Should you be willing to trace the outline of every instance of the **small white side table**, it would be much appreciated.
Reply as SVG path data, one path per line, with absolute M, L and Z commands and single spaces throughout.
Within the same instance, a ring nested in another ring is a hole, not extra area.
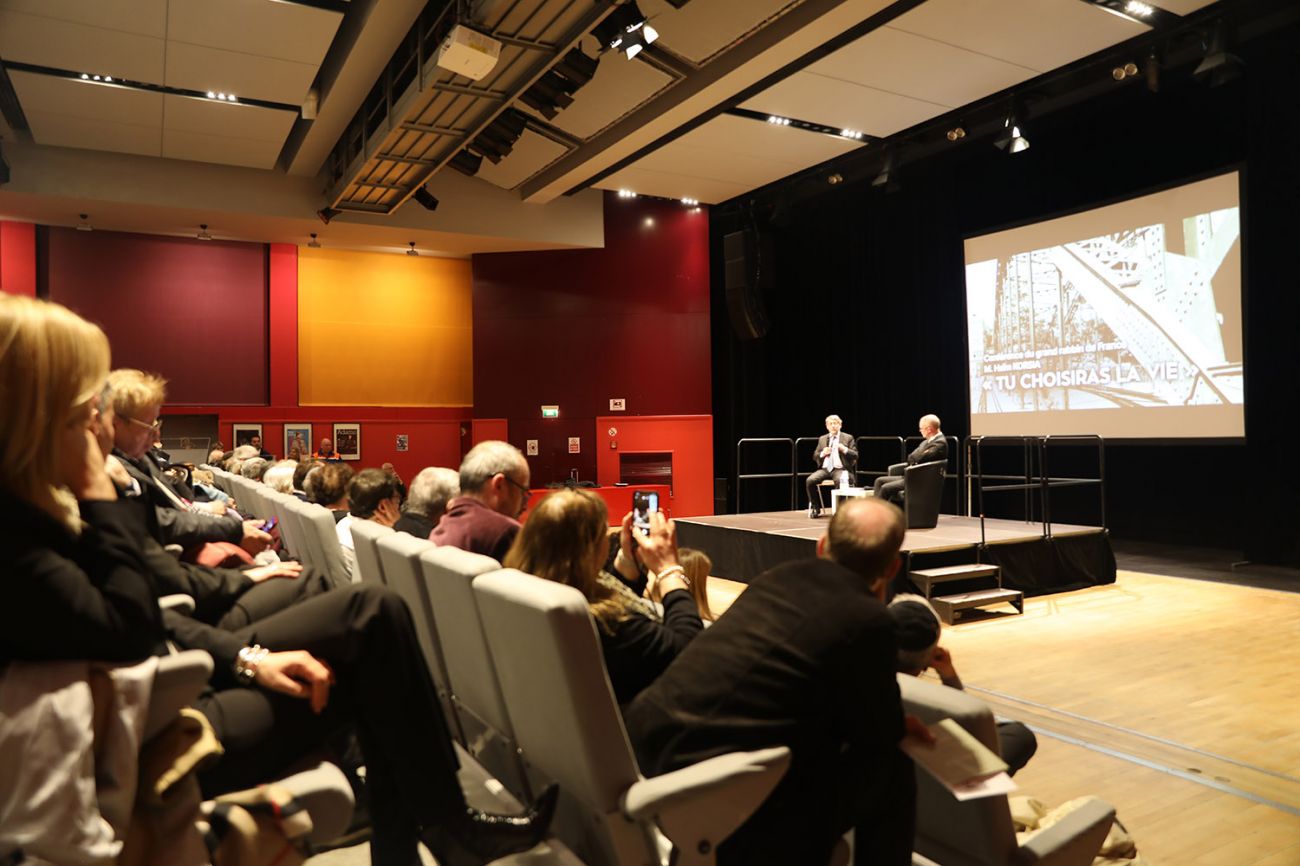
M 858 487 L 837 487 L 832 489 L 831 494 L 831 502 L 830 511 L 832 515 L 836 512 L 838 501 L 843 498 L 859 498 L 872 496 L 874 492 L 870 489 Z

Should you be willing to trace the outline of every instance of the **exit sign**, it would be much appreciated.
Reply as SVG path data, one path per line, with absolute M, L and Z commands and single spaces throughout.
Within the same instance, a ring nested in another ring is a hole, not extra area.
M 541 408 L 542 418 L 559 418 L 559 407 L 556 405 L 543 405 Z

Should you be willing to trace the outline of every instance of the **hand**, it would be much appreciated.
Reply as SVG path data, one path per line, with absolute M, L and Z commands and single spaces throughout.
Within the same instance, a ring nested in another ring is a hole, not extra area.
M 377 507 L 373 518 L 375 522 L 387 527 L 391 527 L 401 518 L 400 509 L 391 499 L 381 501 Z
M 78 435 L 69 438 L 73 450 L 64 457 L 65 464 L 69 469 L 65 475 L 69 489 L 79 501 L 112 501 L 117 499 L 117 491 L 107 472 L 107 464 L 94 431 L 86 428 Z
M 256 584 L 269 579 L 280 577 L 294 579 L 300 576 L 303 566 L 298 562 L 283 562 L 283 563 L 261 566 L 245 570 L 244 575 L 248 577 Z
M 952 659 L 951 653 L 942 645 L 935 648 L 930 665 L 938 674 L 944 682 L 958 678 Z
M 268 654 L 257 667 L 254 679 L 262 687 L 294 697 L 309 698 L 313 712 L 319 714 L 327 705 L 330 687 L 334 682 L 334 675 L 329 666 L 305 651 L 289 651 Z
M 822 450 L 821 455 L 822 458 L 829 456 L 831 452 L 831 448 L 828 446 Z
M 917 717 L 909 714 L 904 716 L 905 729 L 904 740 L 911 740 L 916 743 L 929 746 L 934 746 L 936 742 L 934 735 L 925 724 Z
M 132 483 L 131 478 L 120 461 L 114 456 L 110 454 L 105 461 L 105 469 L 110 479 L 120 488 L 132 488 Z
M 842 453 L 848 452 L 847 446 L 842 443 L 837 443 L 838 450 Z
M 239 545 L 251 555 L 255 556 L 263 550 L 269 548 L 272 542 L 272 536 L 260 528 L 263 521 L 257 520 L 244 520 L 243 525 L 243 537 Z
M 689 591 L 690 585 L 682 574 L 675 571 L 663 578 L 653 572 L 650 580 L 647 584 L 645 594 L 648 599 L 657 603 L 662 603 L 664 596 L 673 591 L 681 589 Z
M 615 570 L 619 572 L 621 576 L 629 582 L 634 582 L 640 577 L 636 555 L 637 546 L 633 536 L 635 531 L 633 527 L 634 513 L 629 511 L 621 521 L 620 536 L 620 547 L 615 559 Z
M 665 518 L 662 512 L 656 511 L 649 515 L 650 526 L 648 536 L 633 532 L 632 536 L 639 549 L 641 559 L 649 570 L 657 573 L 670 566 L 678 564 L 677 547 L 675 536 L 675 526 L 673 521 Z
M 222 516 L 226 514 L 227 508 L 226 504 L 223 502 L 218 500 L 207 503 L 208 508 L 214 515 Z

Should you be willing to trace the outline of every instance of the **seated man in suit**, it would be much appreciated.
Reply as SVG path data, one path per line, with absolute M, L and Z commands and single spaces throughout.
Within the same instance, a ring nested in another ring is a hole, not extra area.
M 891 464 L 887 474 L 876 479 L 873 486 L 874 496 L 894 502 L 901 503 L 905 483 L 903 475 L 907 467 L 923 463 L 948 459 L 948 449 L 946 440 L 940 429 L 940 420 L 936 415 L 928 414 L 919 419 L 919 432 L 924 438 L 920 445 L 909 454 L 905 463 Z
M 831 415 L 824 419 L 828 433 L 819 438 L 813 457 L 819 468 L 806 479 L 806 487 L 809 503 L 809 516 L 815 518 L 821 516 L 822 502 L 817 487 L 828 478 L 838 486 L 844 473 L 848 473 L 851 482 L 858 455 L 854 438 L 850 434 L 841 432 L 842 421 L 838 415 Z
M 662 674 L 627 706 L 623 715 L 642 770 L 653 777 L 727 752 L 785 745 L 792 751 L 788 772 L 759 809 L 718 848 L 718 866 L 784 866 L 826 863 L 840 835 L 856 827 L 857 863 L 879 866 L 911 863 L 915 801 L 914 769 L 898 746 L 906 731 L 930 743 L 917 719 L 905 719 L 895 672 L 897 650 L 893 622 L 881 600 L 897 568 L 904 527 L 898 508 L 869 498 L 848 500 L 840 506 L 817 546 L 818 558 L 783 563 L 758 576 L 725 614 L 692 641 Z

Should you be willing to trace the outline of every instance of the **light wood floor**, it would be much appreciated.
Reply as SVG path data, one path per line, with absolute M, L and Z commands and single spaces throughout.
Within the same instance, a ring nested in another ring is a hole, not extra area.
M 1016 778 L 1022 791 L 1052 806 L 1089 793 L 1113 803 L 1144 857 L 1157 866 L 1300 866 L 1300 617 L 1300 594 L 1120 571 L 1117 584 L 1028 600 L 1024 616 L 996 615 L 946 628 L 943 638 L 969 691 L 987 700 L 1000 715 L 1025 721 L 1038 732 L 1039 752 Z M 723 610 L 744 586 L 711 580 L 709 597 L 715 610 Z

